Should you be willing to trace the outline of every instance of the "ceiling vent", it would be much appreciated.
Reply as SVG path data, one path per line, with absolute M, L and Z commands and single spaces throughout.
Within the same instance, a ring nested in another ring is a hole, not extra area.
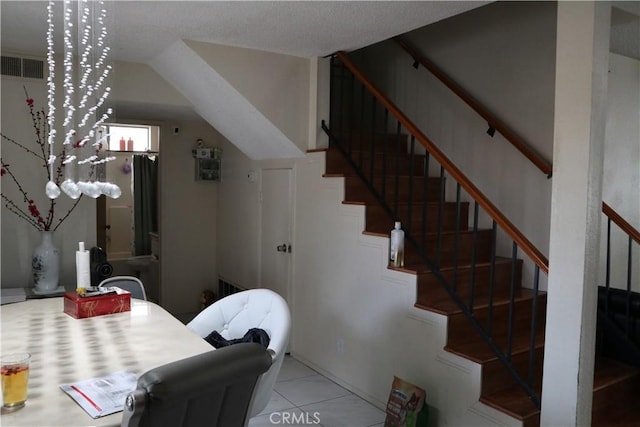
M 24 58 L 13 56 L 1 56 L 1 74 L 7 76 L 21 77 L 35 79 L 44 79 L 44 60 Z

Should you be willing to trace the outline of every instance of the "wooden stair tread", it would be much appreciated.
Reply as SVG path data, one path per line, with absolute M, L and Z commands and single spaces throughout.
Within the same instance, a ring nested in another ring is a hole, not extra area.
M 432 270 L 431 270 L 423 264 L 413 264 L 411 265 L 406 265 L 402 268 L 403 272 L 407 270 L 419 275 L 423 275 L 434 274 Z M 476 269 L 481 269 L 491 267 L 491 261 L 476 261 Z M 503 257 L 496 257 L 495 265 L 503 265 L 511 263 L 511 259 Z M 453 272 L 454 268 L 452 265 L 445 265 L 440 268 L 440 273 L 445 274 Z M 457 266 L 459 272 L 471 269 L 473 265 L 464 263 Z M 390 269 L 398 269 L 397 267 L 389 266 Z
M 481 396 L 479 400 L 485 404 L 509 415 L 519 420 L 524 421 L 539 416 L 540 412 L 530 398 L 521 387 L 514 385 L 509 388 L 497 392 L 487 396 Z
M 495 260 L 495 264 L 506 264 L 511 263 L 511 258 L 501 257 L 497 256 Z M 482 261 L 478 261 L 476 264 L 476 268 L 480 268 L 489 267 L 491 264 L 491 262 Z M 454 270 L 454 267 L 452 266 L 443 266 L 439 271 L 443 273 Z M 458 268 L 460 270 L 465 269 L 469 269 L 472 267 L 469 263 L 464 265 L 459 265 Z M 433 274 L 430 270 L 428 273 Z
M 441 314 L 446 315 L 460 314 L 462 312 L 453 299 L 445 297 L 437 299 L 427 304 L 415 304 L 416 307 Z M 483 309 L 489 307 L 489 296 L 485 294 L 481 294 L 474 297 L 474 310 Z M 514 296 L 514 301 L 521 301 L 533 298 L 534 294 L 532 290 L 524 288 L 518 288 Z M 509 303 L 509 294 L 499 294 L 494 296 L 493 307 L 504 305 Z M 546 294 L 542 291 L 538 292 L 539 297 Z
M 636 427 L 640 426 L 640 406 L 636 405 L 637 406 L 630 406 L 625 412 L 621 413 L 612 413 L 608 416 L 606 420 L 593 423 L 593 427 Z
M 521 420 L 539 415 L 539 412 L 531 400 L 521 388 L 516 385 L 498 391 L 489 395 L 484 395 L 480 397 L 481 402 Z M 594 391 L 601 390 L 614 383 L 631 377 L 640 375 L 640 370 L 608 358 L 602 358 L 596 361 L 596 367 L 594 379 Z M 624 412 L 613 412 L 608 414 L 606 420 L 598 422 L 593 426 L 640 426 L 640 406 L 629 405 L 628 410 Z
M 447 351 L 477 363 L 482 364 L 497 360 L 498 358 L 488 345 L 478 336 L 477 340 L 470 341 L 465 343 L 450 346 L 447 345 L 443 348 Z M 529 334 L 514 334 L 512 345 L 512 354 L 515 354 L 529 351 L 530 345 Z M 544 345 L 544 333 L 540 332 L 536 334 L 536 348 L 542 348 Z M 497 342 L 497 345 L 503 347 L 504 343 Z
M 618 382 L 634 377 L 640 377 L 640 369 L 606 357 L 600 357 L 596 359 L 594 373 L 594 391 L 598 391 Z

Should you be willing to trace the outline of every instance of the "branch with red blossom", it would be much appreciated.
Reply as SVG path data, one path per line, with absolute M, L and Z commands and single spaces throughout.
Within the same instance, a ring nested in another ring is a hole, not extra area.
M 40 231 L 55 231 L 74 210 L 80 201 L 82 197 L 78 198 L 64 215 L 54 222 L 56 201 L 52 199 L 47 199 L 48 208 L 46 217 L 43 217 L 35 201 L 22 186 L 12 171 L 9 163 L 7 163 L 0 156 L 1 167 L 0 176 L 9 176 L 22 196 L 22 203 L 18 204 L 9 198 L 4 192 L 0 194 L 4 205 L 8 210 Z M 38 159 L 42 164 L 46 172 L 47 181 L 52 180 L 59 186 L 64 174 L 64 161 L 67 157 L 66 147 L 63 147 L 59 157 L 52 177 L 49 169 L 48 158 L 46 150 L 48 127 L 48 116 L 44 110 L 35 111 L 34 100 L 30 98 L 25 88 L 26 101 L 36 137 L 35 142 L 39 148 L 32 149 L 10 137 L 0 133 L 3 140 L 11 143 L 21 148 Z M 40 190 L 44 196 L 44 184 Z

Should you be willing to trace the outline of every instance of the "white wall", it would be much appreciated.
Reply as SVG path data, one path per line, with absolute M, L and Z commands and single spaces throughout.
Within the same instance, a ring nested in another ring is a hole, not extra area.
M 322 178 L 324 171 L 324 153 L 308 153 L 306 158 L 293 162 L 295 181 L 295 222 L 293 248 L 293 354 L 350 389 L 380 405 L 386 401 L 393 375 L 400 375 L 424 387 L 438 425 L 508 425 L 513 422 L 478 403 L 479 379 L 477 367 L 441 351 L 444 341 L 445 328 L 440 318 L 412 308 L 415 300 L 415 277 L 386 270 L 387 239 L 363 236 L 363 208 L 342 205 L 342 180 Z M 493 4 L 421 30 L 416 34 L 428 41 L 437 63 L 462 80 L 470 77 L 472 93 L 486 102 L 550 160 L 552 155 L 555 58 L 555 4 L 538 2 Z M 492 139 L 485 135 L 486 124 L 431 82 L 412 85 L 415 71 L 407 57 L 395 55 L 396 69 L 402 72 L 395 87 L 400 99 L 411 107 L 428 94 L 436 93 L 426 110 L 414 113 L 429 120 L 431 136 L 460 165 L 544 253 L 548 251 L 551 182 L 498 135 Z M 224 179 L 219 187 L 218 226 L 218 268 L 222 277 L 241 286 L 252 287 L 258 282 L 259 254 L 258 183 L 248 183 L 246 172 L 262 168 L 264 163 L 250 161 L 240 153 L 226 150 Z M 327 98 L 318 95 L 319 119 L 323 119 L 321 105 Z M 376 47 L 376 53 L 387 52 L 391 49 L 383 44 Z M 344 351 L 338 352 L 338 341 L 343 343 Z M 481 21 L 472 23 L 471 12 Z M 324 82 L 319 76 L 318 87 Z
M 116 105 L 113 121 L 155 124 L 161 126 L 160 164 L 159 168 L 161 192 L 160 209 L 161 267 L 161 304 L 174 314 L 197 311 L 200 305 L 199 298 L 203 289 L 216 286 L 217 270 L 215 264 L 217 184 L 206 182 L 196 182 L 194 178 L 194 161 L 190 152 L 199 137 L 209 146 L 220 145 L 222 137 L 204 121 L 166 119 L 167 106 L 181 110 L 188 107 L 184 98 L 149 67 L 140 64 L 116 63 L 111 102 Z M 31 270 L 31 254 L 39 242 L 39 234 L 6 210 L 3 204 L 2 211 L 2 287 L 32 287 Z M 55 234 L 54 241 L 61 250 L 61 284 L 72 290 L 75 286 L 75 252 L 78 241 L 84 241 L 89 248 L 96 244 L 95 202 L 84 197 L 79 206 Z M 25 81 L 2 77 L 2 132 L 21 142 L 33 136 L 22 88 Z M 21 182 L 34 198 L 44 196 L 44 181 L 37 177 L 40 171 L 20 150 L 2 141 L 2 158 L 25 174 Z M 46 105 L 46 90 L 44 82 L 26 82 L 29 93 L 36 101 L 37 105 Z M 69 202 L 62 196 L 56 210 L 62 212 Z M 2 192 L 11 191 L 5 176 L 2 180 Z M 173 135 L 173 126 L 181 128 L 180 135 Z M 117 105 L 123 106 L 119 114 Z M 141 109 L 140 104 L 149 106 Z M 24 169 L 27 163 L 31 169 Z
M 33 279 L 31 275 L 31 259 L 33 251 L 40 242 L 40 234 L 35 228 L 8 211 L 3 200 L 2 204 L 1 229 L 2 247 L 1 251 L 2 287 L 33 287 Z M 1 114 L 2 133 L 7 136 L 32 149 L 36 149 L 35 134 L 25 99 L 23 84 L 34 101 L 35 110 L 47 106 L 47 92 L 43 82 L 3 77 L 2 81 Z M 95 246 L 95 201 L 84 196 L 74 211 L 62 224 L 54 234 L 54 243 L 60 251 L 61 268 L 60 275 L 60 284 L 75 289 L 75 254 L 79 241 L 84 241 L 87 247 Z M 43 217 L 47 215 L 49 199 L 45 195 L 44 189 L 48 178 L 42 162 L 15 145 L 3 140 L 1 144 L 3 162 L 8 163 L 29 197 L 34 200 Z M 8 175 L 1 178 L 2 192 L 28 213 L 27 205 L 22 201 L 22 197 Z M 56 200 L 54 224 L 68 212 L 72 204 L 72 200 L 63 195 Z
M 231 85 L 241 94 L 302 151 L 306 150 L 308 141 L 309 109 L 310 59 L 243 48 L 188 41 L 187 45 L 191 48 Z
M 628 222 L 640 231 L 640 60 L 611 53 L 609 66 L 608 111 L 605 139 L 603 187 L 603 200 L 615 210 Z M 628 239 L 615 224 L 612 224 L 611 267 L 610 285 L 617 288 L 626 288 L 627 280 Z M 640 245 L 633 243 L 632 288 L 640 293 Z M 603 255 L 605 252 L 607 222 L 603 215 L 601 245 Z M 600 263 L 600 284 L 605 284 L 606 260 L 603 256 Z
M 476 366 L 442 351 L 445 341 L 446 323 L 442 317 L 415 309 L 415 276 L 386 270 L 388 239 L 363 235 L 364 223 L 364 207 L 343 205 L 343 180 L 338 178 L 324 179 L 324 153 L 318 152 L 287 164 L 294 168 L 295 186 L 293 249 L 292 313 L 293 317 L 292 353 L 334 380 L 383 407 L 394 375 L 398 375 L 425 388 L 437 425 L 513 425 L 514 421 L 478 403 L 480 370 Z M 255 162 L 224 144 L 223 179 L 218 188 L 217 263 L 220 276 L 243 287 L 255 287 L 259 280 L 259 172 L 268 162 Z M 452 101 L 444 99 L 446 111 L 437 116 L 438 128 L 443 138 L 476 175 L 486 173 L 484 151 L 491 150 L 505 156 L 489 182 L 502 182 L 502 174 L 515 173 L 515 181 L 529 179 L 519 190 L 539 194 L 535 210 L 521 214 L 521 222 L 536 215 L 536 240 L 548 242 L 548 209 L 550 184 L 541 172 L 517 170 L 518 154 L 510 152 L 504 141 L 484 140 L 485 124 L 469 118 L 461 107 L 450 107 Z M 452 22 L 454 30 L 447 36 L 443 28 L 440 42 L 452 49 L 457 46 L 456 37 L 474 39 L 463 26 Z M 551 144 L 553 110 L 534 115 L 547 121 L 541 129 L 530 130 L 550 139 L 544 143 Z M 554 51 L 540 41 L 539 54 L 553 61 Z M 454 147 L 455 135 L 469 136 L 464 140 L 477 147 Z M 537 18 L 553 29 L 554 13 L 545 12 Z M 319 120 L 324 113 L 327 91 L 317 99 Z M 549 90 L 548 105 L 553 106 L 553 84 L 543 80 L 544 84 L 540 91 Z M 503 21 L 493 16 L 492 31 L 496 38 Z M 249 183 L 246 174 L 252 170 L 258 171 L 258 182 Z M 326 142 L 311 141 L 309 147 L 322 147 Z M 465 40 L 465 49 L 472 50 L 473 40 Z M 462 115 L 462 123 L 453 123 L 452 118 Z M 522 38 L 529 40 L 536 37 L 527 32 Z M 318 88 L 327 82 L 319 75 Z M 516 202 L 513 210 L 526 211 Z M 410 62 L 404 58 L 403 63 L 411 72 Z M 553 76 L 553 64 L 545 63 Z M 319 72 L 327 72 L 323 64 L 319 64 Z M 555 46 L 552 36 L 548 43 Z
M 201 121 L 172 121 L 170 125 L 166 125 L 161 128 L 160 145 L 159 181 L 160 191 L 160 304 L 173 314 L 196 312 L 200 307 L 200 293 L 206 289 L 217 290 L 216 247 L 216 221 L 218 201 L 218 182 L 195 181 L 195 162 L 191 152 L 195 145 L 197 139 L 202 139 L 207 147 L 221 146 L 224 140 L 211 126 Z M 181 129 L 178 135 L 173 134 L 172 129 L 175 124 Z M 225 159 L 222 163 L 223 178 L 225 173 Z
M 398 376 L 426 389 L 426 402 L 430 405 L 431 425 L 518 425 L 514 421 L 478 403 L 480 370 L 478 366 L 443 351 L 446 339 L 446 317 L 415 308 L 416 276 L 387 269 L 388 238 L 364 235 L 364 206 L 342 205 L 344 194 L 344 178 L 322 178 L 325 168 L 324 152 L 309 153 L 306 158 L 296 162 L 296 185 L 293 293 L 292 311 L 293 317 L 292 351 L 295 356 L 342 385 L 384 409 L 394 375 Z
M 497 2 L 409 33 L 407 37 L 414 46 L 528 142 L 548 161 L 552 161 L 556 5 L 551 2 Z M 388 41 L 361 50 L 353 56 L 374 82 L 463 172 L 543 254 L 548 255 L 551 181 L 498 133 L 492 138 L 486 134 L 487 124 L 483 119 L 422 67 L 417 70 L 412 67 L 412 58 L 394 42 Z M 532 263 L 524 265 L 525 278 L 532 276 Z M 503 251 L 497 254 L 510 256 L 510 241 Z M 454 191 L 454 184 L 450 182 L 447 189 Z M 531 281 L 525 279 L 525 286 L 531 287 Z M 491 224 L 481 220 L 481 227 Z
M 175 109 L 176 107 L 191 108 L 189 101 L 180 94 L 180 92 L 166 82 L 160 75 L 155 72 L 148 66 L 140 63 L 124 62 L 117 62 L 114 66 L 113 85 L 114 93 L 114 97 L 111 101 L 117 101 L 115 116 L 116 122 L 120 120 L 118 106 L 139 105 L 153 106 L 160 105 L 165 106 L 170 106 Z

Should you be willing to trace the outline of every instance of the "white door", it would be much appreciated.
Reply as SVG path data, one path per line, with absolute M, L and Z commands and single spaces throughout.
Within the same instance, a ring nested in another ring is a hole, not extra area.
M 291 252 L 295 249 L 291 247 L 292 197 L 292 169 L 264 169 L 262 173 L 261 204 L 261 287 L 270 289 L 277 292 L 290 303 Z

